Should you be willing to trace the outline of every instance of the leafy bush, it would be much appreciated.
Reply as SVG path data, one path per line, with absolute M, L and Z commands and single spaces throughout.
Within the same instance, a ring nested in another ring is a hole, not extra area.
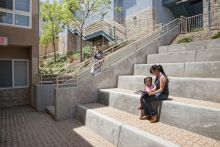
M 184 38 L 183 38 L 179 40 L 178 40 L 177 44 L 184 43 L 192 42 L 193 41 L 191 37 L 186 37 Z
M 75 69 L 66 69 L 65 66 L 67 63 L 67 58 L 72 56 L 74 60 L 79 60 L 80 58 L 80 52 L 78 51 L 71 52 L 73 51 L 66 53 L 68 54 L 61 55 L 57 58 L 56 63 L 53 58 L 43 60 L 40 64 L 40 68 L 39 66 L 40 72 L 42 74 L 58 74 L 64 72 L 70 73 L 75 71 Z M 92 54 L 93 51 L 91 46 L 86 46 L 83 48 L 83 52 L 84 60 L 89 58 L 93 55 Z
M 220 32 L 218 32 L 212 36 L 211 39 L 215 39 L 220 38 Z
M 80 59 L 80 55 L 79 51 L 73 53 L 74 60 L 79 60 Z
M 203 28 L 193 28 L 192 27 L 191 32 L 198 32 L 203 30 Z
M 84 59 L 87 59 L 91 57 L 92 55 L 92 53 L 93 51 L 91 46 L 85 46 L 83 49 L 83 55 Z

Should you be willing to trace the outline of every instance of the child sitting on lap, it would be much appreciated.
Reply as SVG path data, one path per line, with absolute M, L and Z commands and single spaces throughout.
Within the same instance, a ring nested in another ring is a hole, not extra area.
M 143 99 L 144 95 L 149 93 L 153 88 L 154 90 L 154 85 L 152 83 L 152 77 L 147 77 L 145 78 L 144 79 L 145 89 L 146 90 L 142 91 L 141 92 L 140 104 L 141 104 L 139 108 L 138 109 L 143 111 Z M 141 113 L 141 117 L 144 115 L 142 111 Z

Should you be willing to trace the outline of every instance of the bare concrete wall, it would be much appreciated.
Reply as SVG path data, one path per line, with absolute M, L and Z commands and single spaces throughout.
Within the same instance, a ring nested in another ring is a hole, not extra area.
M 33 105 L 34 107 L 37 111 L 41 111 L 45 110 L 47 106 L 51 106 L 55 104 L 54 103 L 55 96 L 54 92 L 56 85 L 34 85 L 33 88 L 33 95 L 34 101 Z
M 59 88 L 55 89 L 55 116 L 56 120 L 60 120 L 67 119 L 72 117 L 72 109 L 73 107 L 76 108 L 76 105 L 79 101 L 80 100 L 76 98 L 77 90 L 77 88 L 73 88 L 72 87 L 68 88 Z M 72 98 L 75 97 L 75 99 Z

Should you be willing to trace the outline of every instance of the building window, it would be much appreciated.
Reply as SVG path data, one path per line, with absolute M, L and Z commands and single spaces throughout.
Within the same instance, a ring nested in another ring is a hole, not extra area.
M 29 83 L 29 70 L 28 65 L 29 67 L 28 60 L 18 60 L 14 59 L 12 60 L 0 60 L 0 82 L 0 88 L 23 88 L 28 87 Z
M 28 16 L 21 15 L 17 15 L 16 13 L 15 18 L 15 24 L 18 25 L 25 26 L 29 26 L 29 21 L 30 21 Z
M 0 0 L 0 24 L 2 25 L 19 26 L 17 27 L 31 28 L 32 26 L 32 11 L 31 13 L 32 0 Z
M 13 24 L 13 14 L 12 13 L 0 12 L 0 23 Z
M 0 70 L 1 68 L 0 73 L 0 82 L 1 80 L 0 84 L 0 88 L 12 87 L 12 61 L 3 61 L 5 60 L 1 61 L 0 59 Z
M 9 10 L 13 10 L 13 0 L 0 0 L 0 8 L 9 9 Z
M 15 9 L 18 10 L 25 11 L 26 12 L 30 12 L 30 0 L 15 0 Z

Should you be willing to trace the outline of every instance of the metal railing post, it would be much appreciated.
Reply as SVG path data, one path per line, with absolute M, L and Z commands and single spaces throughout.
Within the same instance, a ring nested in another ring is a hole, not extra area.
M 40 75 L 40 85 L 42 85 L 42 76 L 44 75 Z
M 59 83 L 58 79 L 59 79 L 57 75 L 56 78 L 56 88 L 60 87 L 57 85 L 59 84 L 58 81 Z
M 117 43 L 116 38 L 116 28 L 117 27 L 113 26 L 114 39 L 114 45 Z

